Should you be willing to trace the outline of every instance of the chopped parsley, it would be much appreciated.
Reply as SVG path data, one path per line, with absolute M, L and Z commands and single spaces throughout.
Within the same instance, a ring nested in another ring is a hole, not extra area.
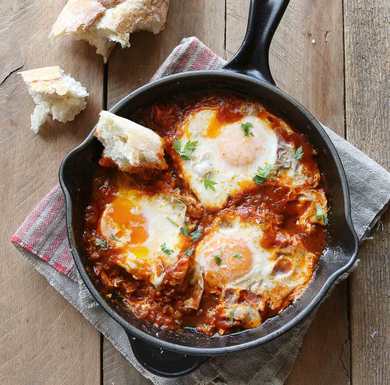
M 190 248 L 188 248 L 185 252 L 184 254 L 188 257 L 190 257 L 194 252 L 194 248 L 192 247 Z
M 316 208 L 316 218 L 317 220 L 322 222 L 325 225 L 329 224 L 328 223 L 328 218 L 322 207 L 319 205 L 317 205 Z
M 272 172 L 273 168 L 270 164 L 266 163 L 263 168 L 259 168 L 254 178 L 253 179 L 256 184 L 261 184 L 265 182 L 270 176 Z
M 169 217 L 165 218 L 172 224 L 177 227 L 179 227 L 179 225 Z
M 170 256 L 173 252 L 173 250 L 168 248 L 166 244 L 167 243 L 163 243 L 161 246 L 161 248 L 162 252 L 168 256 Z
M 121 240 L 113 234 L 110 235 L 111 240 L 118 242 L 121 242 Z
M 187 224 L 184 224 L 180 229 L 180 233 L 185 236 L 188 236 L 186 237 L 190 236 L 190 232 L 189 228 Z
M 199 226 L 196 230 L 191 233 L 190 235 L 193 241 L 194 241 L 198 240 L 201 236 L 203 231 L 203 229 Z
M 216 255 L 213 257 L 215 262 L 219 267 L 221 265 L 222 261 L 221 257 L 218 255 Z
M 195 230 L 192 232 L 190 232 L 189 226 L 186 224 L 184 224 L 180 229 L 180 233 L 183 235 L 187 237 L 191 237 L 192 240 L 195 241 L 199 239 L 201 237 L 202 233 L 202 229 L 200 226 Z
M 303 157 L 304 153 L 302 146 L 301 146 L 297 148 L 294 153 L 294 159 L 298 161 Z
M 236 254 L 232 256 L 234 257 L 232 258 L 238 259 L 242 259 L 242 256 L 240 254 Z
M 249 122 L 246 122 L 241 124 L 241 127 L 243 131 L 244 135 L 245 136 L 247 137 L 254 136 L 254 135 L 251 129 L 253 128 L 253 124 Z
M 106 240 L 98 238 L 95 239 L 95 244 L 99 249 L 103 250 L 107 250 L 108 248 L 108 242 Z
M 231 309 L 228 313 L 228 318 L 230 322 L 234 322 L 235 309 Z
M 183 143 L 180 139 L 176 139 L 173 144 L 173 147 L 179 156 L 184 160 L 190 160 L 193 153 L 196 149 L 198 142 L 189 140 L 184 145 Z
M 218 183 L 210 179 L 210 174 L 207 174 L 203 179 L 202 181 L 205 188 L 209 190 L 216 191 L 215 186 Z

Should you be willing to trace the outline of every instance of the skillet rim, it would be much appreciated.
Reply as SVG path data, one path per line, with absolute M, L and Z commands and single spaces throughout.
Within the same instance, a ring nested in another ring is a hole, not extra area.
M 84 141 L 68 153 L 62 161 L 59 171 L 60 184 L 65 197 L 66 223 L 68 238 L 72 255 L 80 275 L 95 300 L 100 304 L 107 314 L 122 326 L 127 334 L 151 344 L 156 347 L 165 349 L 169 351 L 196 356 L 215 356 L 256 347 L 271 341 L 290 330 L 312 313 L 325 297 L 330 289 L 340 276 L 349 270 L 354 264 L 357 258 L 359 241 L 352 223 L 349 187 L 341 160 L 335 147 L 322 125 L 307 109 L 281 89 L 266 82 L 247 75 L 228 70 L 197 70 L 169 75 L 144 85 L 131 92 L 112 106 L 108 111 L 115 113 L 132 99 L 145 91 L 163 84 L 178 81 L 184 78 L 207 76 L 218 78 L 228 77 L 253 83 L 254 86 L 264 87 L 285 99 L 306 116 L 312 126 L 321 137 L 334 160 L 341 183 L 344 203 L 344 218 L 350 234 L 350 241 L 353 245 L 353 250 L 347 263 L 331 274 L 304 309 L 293 318 L 274 331 L 264 336 L 256 338 L 250 341 L 235 345 L 215 348 L 190 347 L 163 340 L 151 335 L 132 325 L 116 312 L 99 293 L 85 269 L 77 248 L 73 233 L 72 199 L 64 179 L 64 169 L 68 160 L 75 154 L 83 150 L 94 138 L 94 127 Z

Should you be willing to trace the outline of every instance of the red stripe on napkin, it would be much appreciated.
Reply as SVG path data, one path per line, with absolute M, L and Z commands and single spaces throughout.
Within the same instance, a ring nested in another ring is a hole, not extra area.
M 34 209 L 11 238 L 11 241 L 18 246 L 35 255 L 43 260 L 58 271 L 68 276 L 74 268 L 73 259 L 70 252 L 67 238 L 65 218 L 65 204 L 62 192 L 58 184 L 50 191 Z
M 13 243 L 43 260 L 59 272 L 69 277 L 74 277 L 74 262 L 69 247 L 66 230 L 65 215 L 65 204 L 63 194 L 58 184 L 42 200 L 34 209 L 11 238 Z M 207 47 L 195 38 L 187 38 L 175 49 L 161 66 L 153 78 L 154 79 L 173 73 L 195 70 L 220 68 L 224 62 Z

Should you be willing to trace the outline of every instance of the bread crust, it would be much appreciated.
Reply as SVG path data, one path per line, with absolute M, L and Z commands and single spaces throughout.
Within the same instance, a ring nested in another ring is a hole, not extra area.
M 24 71 L 20 72 L 21 76 L 22 74 L 23 80 L 27 83 L 31 83 L 37 81 L 44 81 L 55 80 L 61 78 L 63 73 L 62 69 L 58 66 L 47 66 L 49 67 L 45 67 Z
M 60 14 L 51 31 L 50 37 L 54 38 L 66 35 L 70 35 L 79 40 L 85 40 L 97 48 L 97 53 L 102 55 L 106 61 L 114 44 L 119 42 L 123 48 L 130 46 L 129 39 L 130 34 L 134 32 L 143 30 L 157 34 L 163 30 L 166 22 L 169 5 L 169 0 L 69 0 Z
M 166 22 L 169 4 L 169 0 L 126 0 L 121 2 L 118 6 L 113 8 L 108 12 L 106 12 L 98 24 L 104 28 L 109 28 L 112 32 L 119 35 L 128 34 L 142 30 L 151 32 L 157 34 L 163 30 Z
M 95 135 L 104 146 L 103 154 L 103 158 L 109 159 L 121 170 L 125 172 L 134 173 L 148 169 L 166 169 L 167 165 L 164 156 L 164 143 L 161 137 L 153 131 L 130 120 L 118 116 L 106 111 L 102 111 L 98 122 L 96 126 Z
M 68 89 L 63 80 L 64 71 L 58 66 L 51 66 L 20 72 L 25 82 L 29 87 L 31 92 L 38 93 L 56 93 L 59 95 L 64 95 L 67 93 Z
M 28 88 L 28 90 L 36 105 L 35 109 L 31 117 L 31 127 L 34 132 L 38 133 L 41 127 L 50 115 L 54 119 L 64 123 L 73 120 L 77 114 L 81 112 L 86 107 L 88 94 L 87 90 L 77 81 L 64 73 L 64 71 L 58 66 L 51 66 L 20 72 L 21 75 Z
M 110 8 L 116 6 L 118 4 L 123 2 L 125 0 L 97 0 L 106 8 Z
M 106 8 L 100 1 L 94 0 L 69 0 L 61 12 L 51 30 L 50 37 L 55 37 L 76 32 L 80 30 L 86 30 L 96 22 L 98 18 L 102 16 L 106 10 Z

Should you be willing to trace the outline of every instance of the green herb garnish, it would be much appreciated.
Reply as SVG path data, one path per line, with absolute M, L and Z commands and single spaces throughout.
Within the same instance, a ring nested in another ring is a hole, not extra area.
M 180 139 L 178 139 L 174 141 L 173 146 L 173 147 L 180 157 L 184 160 L 190 160 L 193 153 L 196 149 L 198 142 L 196 141 L 187 141 L 184 145 Z
M 184 254 L 189 257 L 194 253 L 194 248 L 192 247 L 190 248 L 188 248 L 185 252 Z
M 173 250 L 168 248 L 166 244 L 167 243 L 163 243 L 161 246 L 161 248 L 162 252 L 168 256 L 170 256 L 173 252 Z
M 249 122 L 246 122 L 241 124 L 241 127 L 243 131 L 244 135 L 245 136 L 247 137 L 254 136 L 254 135 L 251 129 L 253 128 L 253 124 Z
M 317 220 L 322 222 L 325 226 L 326 225 L 328 224 L 328 218 L 322 207 L 320 205 L 316 205 L 316 218 Z
M 203 179 L 202 181 L 205 188 L 209 190 L 216 191 L 215 186 L 218 183 L 210 179 L 210 174 L 207 174 Z
M 179 227 L 179 225 L 169 217 L 166 217 L 167 220 L 172 224 L 177 227 Z
M 230 322 L 234 322 L 234 319 L 235 309 L 231 309 L 228 314 L 228 318 Z
M 117 242 L 121 242 L 121 240 L 113 234 L 111 234 L 110 237 L 110 239 Z
M 202 233 L 202 229 L 200 226 L 195 230 L 192 232 L 190 232 L 189 226 L 186 224 L 184 224 L 180 229 L 180 233 L 183 235 L 187 237 L 191 237 L 192 240 L 195 241 L 199 239 L 201 237 Z
M 294 153 L 294 159 L 298 161 L 303 157 L 304 153 L 302 146 L 301 146 L 297 148 Z
M 99 249 L 103 250 L 107 250 L 108 248 L 108 242 L 106 240 L 98 238 L 95 239 L 95 244 Z
M 180 233 L 185 236 L 188 236 L 186 237 L 190 236 L 190 232 L 189 228 L 187 224 L 184 224 L 180 229 Z
M 254 178 L 253 179 L 256 184 L 261 184 L 265 182 L 269 177 L 273 169 L 273 168 L 270 164 L 266 163 L 263 168 L 259 168 Z
M 193 241 L 194 241 L 198 240 L 201 236 L 203 231 L 203 229 L 199 226 L 196 230 L 191 233 L 190 235 Z
M 234 257 L 232 258 L 238 259 L 242 259 L 242 256 L 240 254 L 236 254 L 232 256 Z
M 221 257 L 218 255 L 216 255 L 213 257 L 215 262 L 219 267 L 221 265 L 222 261 Z

